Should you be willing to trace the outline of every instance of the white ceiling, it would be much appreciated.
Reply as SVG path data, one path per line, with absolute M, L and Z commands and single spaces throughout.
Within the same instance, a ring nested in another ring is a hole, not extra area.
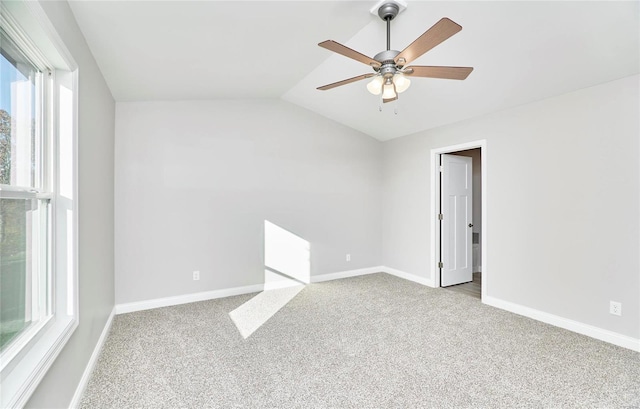
M 372 71 L 367 66 L 318 47 L 320 40 L 333 39 L 372 57 L 385 48 L 386 24 L 368 11 L 377 1 L 194 1 L 71 1 L 70 5 L 115 99 L 119 101 L 158 100 L 282 98 L 381 140 L 386 140 L 636 74 L 640 71 L 640 2 L 441 1 L 408 1 L 407 9 L 392 22 L 391 48 L 401 50 L 445 15 L 463 26 L 463 30 L 415 61 L 417 65 L 473 66 L 474 70 L 465 81 L 416 78 L 396 103 L 385 104 L 381 113 L 378 98 L 366 92 L 366 80 L 327 91 L 317 91 L 316 87 Z

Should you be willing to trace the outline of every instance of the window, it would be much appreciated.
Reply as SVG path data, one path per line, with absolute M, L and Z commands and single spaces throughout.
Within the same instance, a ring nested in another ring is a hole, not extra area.
M 42 120 L 43 93 L 42 72 L 32 64 L 28 60 L 2 30 L 0 30 L 0 231 L 0 353 L 5 353 L 32 328 L 45 321 L 51 316 L 50 299 L 50 259 L 49 238 L 51 230 L 51 186 L 46 186 L 47 176 L 51 172 L 44 163 Z
M 76 215 L 75 134 L 77 75 L 76 65 L 46 19 L 46 15 L 37 2 L 3 2 L 0 6 L 0 363 L 1 381 L 0 407 L 20 407 L 24 405 L 42 377 L 77 326 L 77 272 Z

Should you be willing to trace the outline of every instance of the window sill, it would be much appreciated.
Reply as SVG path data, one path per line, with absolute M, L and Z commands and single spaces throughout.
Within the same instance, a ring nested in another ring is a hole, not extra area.
M 75 330 L 78 325 L 78 320 L 74 317 L 67 316 L 60 318 L 54 318 L 54 321 L 23 357 L 15 358 L 19 360 L 8 373 L 2 372 L 2 393 L 0 399 L 0 407 L 23 407 L 39 383 Z

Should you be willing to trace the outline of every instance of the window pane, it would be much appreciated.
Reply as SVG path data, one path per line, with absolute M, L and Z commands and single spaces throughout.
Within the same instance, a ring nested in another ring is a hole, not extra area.
M 36 92 L 40 74 L 36 68 L 22 55 L 11 41 L 0 30 L 0 184 L 27 187 L 37 187 L 38 154 L 39 150 L 36 132 L 37 111 L 36 98 Z
M 47 288 L 48 234 L 49 205 L 48 200 L 30 199 L 11 199 L 1 198 L 0 203 L 0 352 L 26 328 L 47 316 L 48 294 Z

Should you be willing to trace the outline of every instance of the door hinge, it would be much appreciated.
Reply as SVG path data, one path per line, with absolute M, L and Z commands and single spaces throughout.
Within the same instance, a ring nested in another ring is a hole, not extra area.
M 438 268 L 442 269 L 444 267 L 443 262 L 438 262 Z
M 442 174 L 443 170 L 443 166 L 441 164 L 439 167 L 439 170 Z
M 438 214 L 438 219 L 441 220 L 443 220 L 443 214 L 441 213 Z

